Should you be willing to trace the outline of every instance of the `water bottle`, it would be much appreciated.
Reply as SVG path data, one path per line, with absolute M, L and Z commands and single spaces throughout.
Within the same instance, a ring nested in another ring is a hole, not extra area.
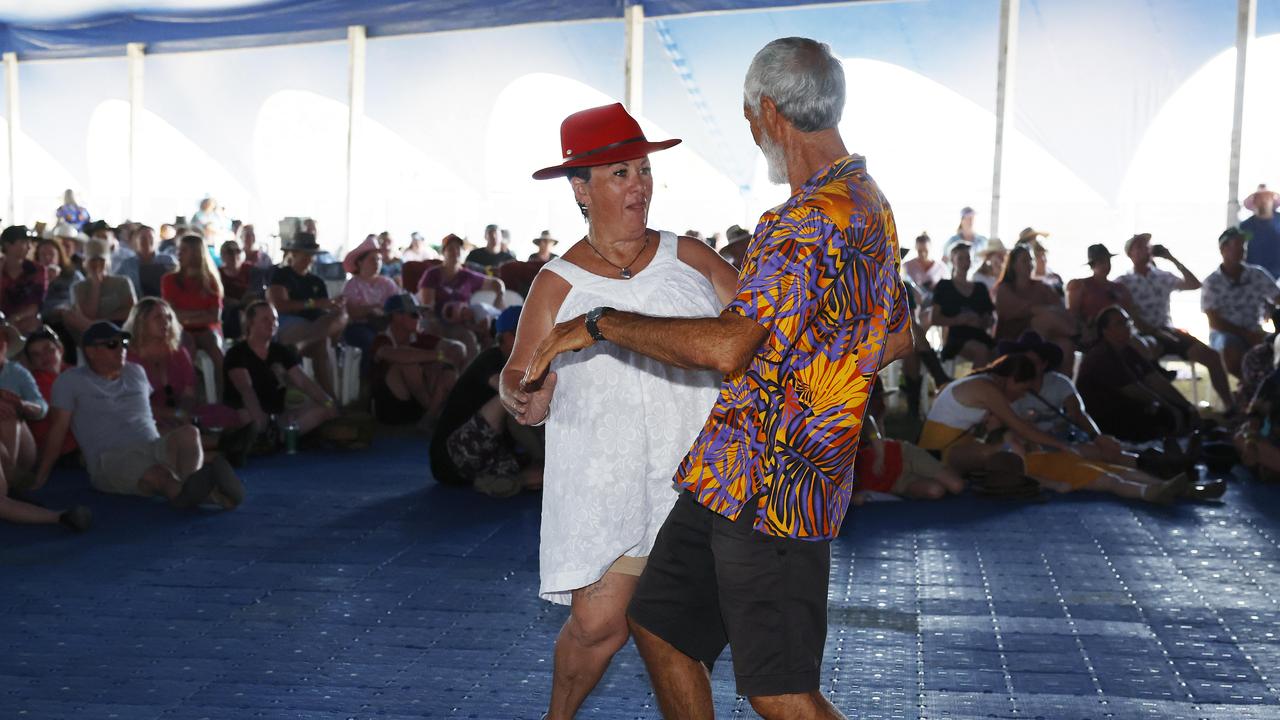
M 286 425 L 285 436 L 286 454 L 296 454 L 299 434 L 299 427 L 296 420 L 290 419 Z

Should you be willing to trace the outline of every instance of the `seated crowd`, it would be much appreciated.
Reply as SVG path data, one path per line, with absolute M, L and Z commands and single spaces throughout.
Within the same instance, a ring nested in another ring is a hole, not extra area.
M 53 228 L 7 227 L 0 236 L 0 520 L 89 528 L 89 508 L 47 509 L 32 498 L 58 463 L 82 464 L 94 489 L 117 494 L 161 497 L 176 509 L 210 505 L 233 510 L 246 495 L 236 470 L 259 452 L 295 451 L 299 440 L 366 447 L 368 423 L 419 427 L 430 433 L 430 466 L 436 480 L 503 496 L 542 486 L 543 430 L 514 423 L 497 398 L 498 377 L 512 347 L 523 297 L 542 265 L 554 261 L 556 240 L 544 231 L 527 261 L 514 258 L 506 231 L 490 224 L 480 248 L 451 233 L 434 249 L 417 233 L 401 252 L 389 232 L 368 236 L 338 262 L 320 249 L 311 220 L 283 241 L 278 265 L 258 243 L 253 226 L 231 222 L 210 198 L 193 217 L 160 226 L 92 221 L 84 209 L 63 213 Z M 1280 479 L 1280 338 L 1261 329 L 1280 299 L 1273 269 L 1247 263 L 1254 242 L 1280 243 L 1260 222 L 1273 224 L 1277 195 L 1261 188 L 1245 203 L 1261 221 L 1227 229 L 1218 240 L 1223 263 L 1203 282 L 1146 232 L 1122 243 L 1133 270 L 1111 280 L 1113 254 L 1101 243 L 1087 248 L 1088 275 L 1066 281 L 1048 267 L 1048 234 L 1028 227 L 1011 247 L 974 233 L 970 208 L 936 258 L 928 234 L 919 235 L 901 270 L 915 324 L 915 353 L 901 364 L 906 410 L 924 423 L 914 442 L 886 437 L 884 386 L 874 392 L 855 469 L 857 501 L 887 496 L 937 499 L 966 490 L 1015 498 L 1086 489 L 1160 503 L 1222 496 L 1222 481 L 1202 482 L 1195 467 L 1209 449 Z M 1203 365 L 1225 409 L 1217 426 L 1182 396 L 1159 363 L 1169 356 Z M 1169 311 L 1172 292 L 1199 289 L 1211 331 L 1208 345 L 1172 324 Z M 737 225 L 704 240 L 739 267 L 752 234 Z M 930 409 L 923 411 L 925 370 L 937 386 Z M 968 376 L 953 379 L 958 362 L 972 366 Z

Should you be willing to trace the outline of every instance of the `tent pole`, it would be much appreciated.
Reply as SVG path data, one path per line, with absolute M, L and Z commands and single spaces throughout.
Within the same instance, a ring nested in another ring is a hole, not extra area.
M 140 43 L 129 43 L 126 47 L 129 83 L 128 165 L 129 169 L 128 196 L 125 216 L 129 219 L 137 221 L 140 204 L 138 200 L 140 140 L 140 123 L 143 110 L 144 64 L 145 45 Z
M 346 247 L 355 235 L 355 210 L 356 164 L 361 145 L 365 107 L 366 71 L 366 45 L 367 41 L 366 28 L 362 26 L 350 26 L 348 30 L 349 50 L 349 115 L 346 172 L 346 202 L 345 207 L 344 234 L 338 247 Z
M 996 130 L 994 149 L 989 238 L 999 238 L 1000 207 L 1002 196 L 1002 183 L 1005 131 L 1011 124 L 1014 92 L 1016 44 L 1020 0 L 1002 0 L 1000 13 L 995 122 Z
M 16 52 L 5 52 L 3 57 L 6 87 L 6 105 L 9 191 L 7 215 L 10 224 L 19 224 L 17 201 L 17 141 L 19 129 L 19 111 L 18 62 Z
M 1240 207 L 1239 201 L 1240 191 L 1239 185 L 1248 53 L 1250 44 L 1256 33 L 1256 0 L 1238 0 L 1237 23 L 1235 87 L 1232 131 L 1227 210 L 1227 225 L 1238 224 Z
M 625 8 L 624 22 L 625 26 L 625 103 L 628 110 L 634 117 L 642 114 L 643 100 L 644 8 L 642 3 L 635 2 Z

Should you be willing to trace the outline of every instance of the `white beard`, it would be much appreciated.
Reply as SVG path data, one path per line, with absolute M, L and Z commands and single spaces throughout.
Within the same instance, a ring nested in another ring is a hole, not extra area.
M 760 136 L 760 148 L 766 160 L 768 179 L 772 184 L 789 184 L 789 179 L 787 173 L 786 161 L 783 149 L 770 138 L 765 132 L 761 131 Z

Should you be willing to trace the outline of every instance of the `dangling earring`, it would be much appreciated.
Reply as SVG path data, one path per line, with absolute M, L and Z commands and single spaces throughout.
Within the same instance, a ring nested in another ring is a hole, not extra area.
M 588 206 L 581 202 L 577 202 L 578 205 L 583 216 L 584 220 L 589 220 L 589 215 Z

